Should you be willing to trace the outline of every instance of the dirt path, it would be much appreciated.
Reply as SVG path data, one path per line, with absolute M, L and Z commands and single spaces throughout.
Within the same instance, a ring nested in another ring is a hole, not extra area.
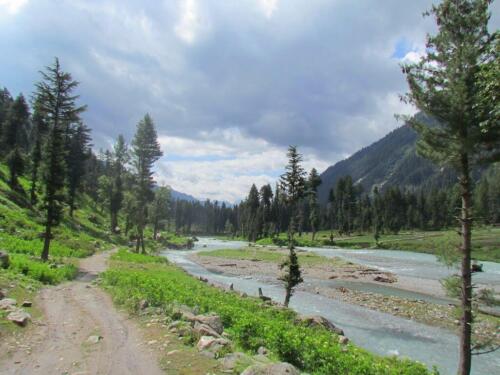
M 144 346 L 144 341 L 137 325 L 115 309 L 109 296 L 90 282 L 99 274 L 106 269 L 106 260 L 111 252 L 97 254 L 80 262 L 80 275 L 76 281 L 42 290 L 36 302 L 44 313 L 44 317 L 34 331 L 23 339 L 11 344 L 12 355 L 2 361 L 0 368 L 0 374 L 64 374 L 73 375 L 114 374 L 118 375 L 129 374 L 165 374 L 160 368 L 155 354 Z M 102 336 L 98 343 L 92 343 L 87 340 L 91 336 Z

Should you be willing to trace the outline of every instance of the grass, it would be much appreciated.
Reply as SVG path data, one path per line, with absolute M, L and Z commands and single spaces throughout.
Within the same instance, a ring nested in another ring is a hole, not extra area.
M 457 248 L 460 242 L 460 238 L 457 234 L 455 230 L 444 230 L 440 231 L 405 231 L 398 234 L 383 234 L 381 237 L 377 246 L 372 234 L 354 234 L 350 236 L 334 236 L 332 243 L 330 240 L 330 231 L 321 231 L 316 234 L 315 241 L 312 241 L 310 233 L 305 233 L 301 236 L 295 236 L 296 246 L 308 247 L 336 246 L 346 248 L 379 248 L 384 249 L 410 251 L 433 254 L 439 254 L 444 248 Z M 473 259 L 481 261 L 487 261 L 500 262 L 500 227 L 477 227 L 473 229 L 472 238 L 473 249 L 472 254 Z M 259 240 L 255 243 L 262 245 L 269 245 L 286 246 L 287 242 L 286 238 L 286 234 L 282 233 L 274 239 L 268 237 Z
M 198 253 L 199 256 L 210 256 L 231 259 L 258 261 L 262 261 L 280 264 L 286 259 L 288 253 L 270 249 L 261 249 L 253 247 L 238 249 L 223 249 L 211 251 L 203 251 Z M 347 262 L 339 258 L 329 258 L 311 253 L 298 253 L 299 262 L 303 265 L 313 266 L 316 265 L 327 265 L 338 266 L 347 264 Z
M 41 283 L 54 285 L 67 280 L 71 280 L 77 276 L 77 268 L 74 264 L 68 263 L 67 264 L 42 262 L 37 258 L 34 259 L 28 256 L 15 254 L 10 256 L 10 263 L 9 270 L 22 274 L 30 278 L 41 282 Z
M 173 265 L 153 263 L 145 258 L 140 264 L 136 262 L 112 261 L 110 269 L 103 274 L 102 284 L 113 295 L 115 302 L 131 307 L 136 307 L 139 300 L 146 299 L 152 306 L 161 308 L 168 314 L 173 314 L 175 306 L 184 305 L 198 308 L 201 313 L 215 312 L 220 316 L 227 331 L 236 345 L 243 350 L 253 353 L 261 346 L 265 346 L 283 361 L 287 361 L 312 374 L 408 374 L 415 375 L 429 373 L 424 365 L 408 360 L 377 356 L 353 345 L 341 346 L 336 335 L 322 328 L 310 328 L 295 322 L 296 315 L 292 310 L 268 306 L 256 298 L 243 298 L 233 292 L 226 292 L 198 281 Z
M 136 263 L 166 263 L 168 262 L 166 258 L 155 256 L 141 254 L 135 253 L 130 252 L 125 249 L 121 249 L 110 257 L 111 259 L 116 261 Z

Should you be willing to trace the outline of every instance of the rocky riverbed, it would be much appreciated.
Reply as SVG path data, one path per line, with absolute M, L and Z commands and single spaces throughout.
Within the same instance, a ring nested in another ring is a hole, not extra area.
M 441 327 L 457 332 L 459 327 L 458 312 L 454 305 L 432 303 L 419 299 L 408 299 L 390 295 L 361 291 L 348 287 L 353 282 L 380 284 L 386 284 L 392 287 L 405 289 L 406 279 L 400 280 L 393 274 L 368 267 L 337 259 L 325 259 L 326 262 L 303 265 L 303 275 L 306 282 L 297 289 L 323 296 L 409 319 L 429 325 Z M 253 259 L 230 259 L 207 255 L 192 254 L 189 258 L 211 271 L 231 276 L 250 277 L 257 279 L 278 279 L 280 274 L 279 263 Z M 496 345 L 500 345 L 500 319 L 479 313 L 474 326 L 474 337 L 479 342 L 485 342 L 493 337 L 493 341 Z M 337 285 L 346 280 L 346 286 L 329 287 L 324 285 L 324 280 L 335 280 Z M 440 290 L 436 295 L 443 295 Z M 276 250 L 281 252 L 285 254 L 285 250 Z

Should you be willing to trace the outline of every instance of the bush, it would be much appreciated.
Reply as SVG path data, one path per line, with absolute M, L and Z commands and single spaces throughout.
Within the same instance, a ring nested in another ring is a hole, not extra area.
M 26 256 L 15 254 L 11 256 L 9 269 L 15 272 L 17 272 L 46 284 L 57 284 L 65 280 L 71 280 L 77 275 L 77 268 L 71 264 L 61 264 L 47 263 L 32 259 Z
M 166 263 L 168 262 L 166 258 L 161 257 L 135 253 L 130 252 L 125 249 L 120 249 L 118 252 L 112 255 L 111 259 L 119 261 L 137 263 Z

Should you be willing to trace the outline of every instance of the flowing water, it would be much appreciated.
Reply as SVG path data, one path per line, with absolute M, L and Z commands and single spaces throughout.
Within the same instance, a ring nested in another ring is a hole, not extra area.
M 458 337 L 449 331 L 416 322 L 310 293 L 297 291 L 292 298 L 290 307 L 302 314 L 322 315 L 344 330 L 345 334 L 353 343 L 370 351 L 382 355 L 398 355 L 422 362 L 430 367 L 436 365 L 442 374 L 455 374 L 458 360 Z M 327 249 L 306 249 L 327 256 L 340 256 L 357 263 L 386 270 L 401 275 L 434 279 L 438 279 L 451 272 L 437 263 L 432 255 L 398 251 Z M 265 294 L 280 302 L 285 298 L 282 286 L 274 280 L 221 275 L 210 271 L 188 259 L 193 252 L 226 248 L 238 248 L 246 246 L 246 242 L 232 241 L 224 241 L 201 237 L 192 251 L 169 250 L 162 252 L 170 261 L 180 266 L 194 276 L 200 276 L 220 284 L 233 285 L 235 290 L 245 292 L 250 295 L 257 295 L 257 289 L 261 286 Z M 500 374 L 500 356 L 497 352 L 475 358 L 473 365 L 473 374 L 478 375 Z M 485 272 L 481 276 L 482 282 L 496 286 L 500 286 L 500 264 L 485 262 Z M 387 287 L 378 287 L 378 292 L 393 293 L 395 288 Z M 310 284 L 320 280 L 307 279 Z

